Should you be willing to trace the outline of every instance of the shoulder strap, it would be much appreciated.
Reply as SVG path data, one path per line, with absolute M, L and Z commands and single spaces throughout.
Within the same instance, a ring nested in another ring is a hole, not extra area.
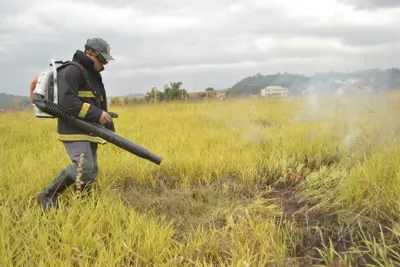
M 87 74 L 86 71 L 82 65 L 78 63 L 73 61 L 69 61 L 63 62 L 60 61 L 61 65 L 56 69 L 58 70 L 72 64 L 73 65 L 77 66 L 81 71 L 84 77 L 84 79 L 90 86 L 89 79 L 87 78 Z
M 76 62 L 72 61 L 70 61 L 70 64 L 72 64 L 80 68 L 84 77 L 85 80 L 88 84 L 89 82 L 88 78 L 87 80 L 87 75 L 86 71 L 82 65 Z

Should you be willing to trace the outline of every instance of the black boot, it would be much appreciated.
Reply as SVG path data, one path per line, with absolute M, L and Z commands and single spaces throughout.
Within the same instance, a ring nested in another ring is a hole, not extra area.
M 41 205 L 43 209 L 47 212 L 53 207 L 58 208 L 58 196 L 71 185 L 74 183 L 74 180 L 63 170 L 51 183 L 48 187 L 39 194 L 38 199 L 39 204 Z

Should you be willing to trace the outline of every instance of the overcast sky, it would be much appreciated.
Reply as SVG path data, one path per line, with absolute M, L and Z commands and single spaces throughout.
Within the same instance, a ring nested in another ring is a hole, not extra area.
M 228 88 L 243 78 L 258 73 L 294 72 L 310 75 L 317 71 L 344 71 L 375 67 L 381 68 L 400 67 L 400 0 L 284 0 L 243 0 L 238 1 L 218 0 L 193 1 L 189 0 L 92 0 L 17 0 L 13 1 L 2 1 L 0 12 L 0 66 L 2 73 L 1 92 L 23 95 L 28 95 L 29 85 L 34 75 L 48 66 L 50 58 L 69 60 L 77 49 L 82 49 L 87 37 L 101 37 L 110 43 L 112 55 L 117 59 L 110 63 L 102 74 L 110 96 L 149 91 L 154 85 L 161 89 L 165 83 L 181 80 L 188 91 L 203 90 L 209 86 L 219 89 Z

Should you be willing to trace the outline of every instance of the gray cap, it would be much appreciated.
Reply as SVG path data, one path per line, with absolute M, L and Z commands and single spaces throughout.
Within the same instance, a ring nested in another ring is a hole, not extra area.
M 108 43 L 104 40 L 101 38 L 90 38 L 89 40 L 88 38 L 86 45 L 85 44 L 85 49 L 89 49 L 97 51 L 107 60 L 114 60 L 114 59 L 110 54 L 110 47 Z

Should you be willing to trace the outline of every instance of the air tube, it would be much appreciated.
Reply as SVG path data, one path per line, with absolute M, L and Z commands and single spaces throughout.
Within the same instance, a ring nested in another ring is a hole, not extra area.
M 162 158 L 154 154 L 148 150 L 133 142 L 100 125 L 88 122 L 75 117 L 67 111 L 58 105 L 51 102 L 46 101 L 42 95 L 37 94 L 33 93 L 33 99 L 34 103 L 40 110 L 57 118 L 59 118 L 67 122 L 68 124 L 73 125 L 88 132 L 89 133 L 98 136 L 107 141 L 137 156 L 150 161 L 158 165 L 161 165 Z

